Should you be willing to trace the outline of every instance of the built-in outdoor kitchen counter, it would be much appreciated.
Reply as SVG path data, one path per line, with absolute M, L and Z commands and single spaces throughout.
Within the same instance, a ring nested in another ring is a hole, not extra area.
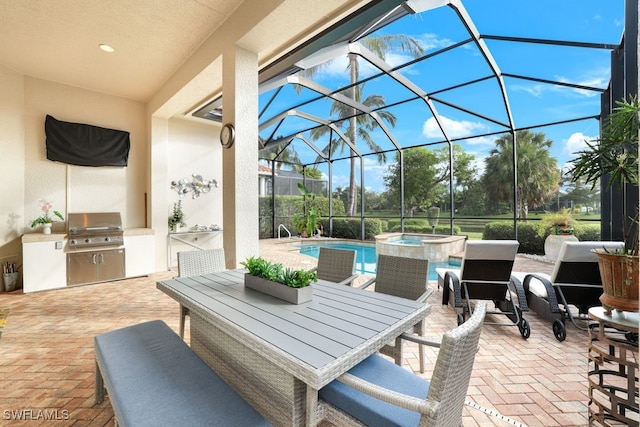
M 92 258 L 95 248 L 79 249 L 70 248 L 68 233 L 60 233 L 44 234 L 40 232 L 35 232 L 22 235 L 23 269 L 23 289 L 25 293 L 66 287 L 68 282 L 68 255 L 85 252 Z M 124 244 L 112 249 L 115 250 L 124 249 L 124 277 L 128 278 L 148 275 L 156 271 L 155 264 L 155 233 L 153 229 L 145 228 L 124 229 Z M 95 279 L 76 284 L 96 283 L 112 279 L 101 280 L 99 274 Z

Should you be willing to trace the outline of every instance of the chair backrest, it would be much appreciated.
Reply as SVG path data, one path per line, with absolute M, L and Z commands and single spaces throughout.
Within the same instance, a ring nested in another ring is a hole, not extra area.
M 443 335 L 441 344 L 431 380 L 427 400 L 438 403 L 438 408 L 433 419 L 428 419 L 424 425 L 443 426 L 461 426 L 461 419 L 475 358 L 478 348 L 481 329 L 486 312 L 486 302 L 478 302 L 470 319 L 454 329 L 449 331 Z
M 336 249 L 334 248 L 320 247 L 317 268 L 317 274 L 319 279 L 338 283 L 354 275 L 356 252 L 352 250 Z
M 217 249 L 213 249 L 177 252 L 178 264 L 178 277 L 185 277 L 213 273 L 222 271 L 226 269 L 224 249 L 221 248 Z
M 518 241 L 512 240 L 489 240 L 471 241 L 467 240 L 460 273 L 461 279 L 463 281 L 502 282 L 506 283 L 509 282 L 519 243 Z
M 375 284 L 375 292 L 387 294 L 414 300 L 418 298 L 424 294 L 427 286 L 429 261 L 425 259 L 410 258 L 385 255 L 382 254 L 378 256 Z
M 624 247 L 624 242 L 586 241 L 567 241 L 562 244 L 551 278 L 552 283 L 563 283 L 593 285 L 597 285 L 602 286 L 601 278 L 598 265 L 597 255 L 591 251 L 594 249 L 606 249 L 610 251 Z

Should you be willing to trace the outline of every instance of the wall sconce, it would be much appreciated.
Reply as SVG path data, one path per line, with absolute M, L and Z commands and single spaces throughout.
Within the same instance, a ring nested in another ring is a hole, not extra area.
M 203 193 L 207 193 L 214 187 L 218 188 L 218 184 L 215 179 L 209 180 L 204 180 L 201 175 L 193 174 L 191 179 L 189 178 L 185 178 L 178 181 L 171 181 L 171 184 L 170 188 L 178 193 L 179 198 L 183 198 L 186 193 L 191 193 L 193 199 L 197 198 Z

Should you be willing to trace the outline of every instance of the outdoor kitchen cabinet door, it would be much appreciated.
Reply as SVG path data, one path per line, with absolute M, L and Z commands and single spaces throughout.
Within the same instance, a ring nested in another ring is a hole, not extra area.
M 67 255 L 67 284 L 72 285 L 94 283 L 125 278 L 125 262 L 124 249 L 117 250 L 109 250 L 71 253 Z

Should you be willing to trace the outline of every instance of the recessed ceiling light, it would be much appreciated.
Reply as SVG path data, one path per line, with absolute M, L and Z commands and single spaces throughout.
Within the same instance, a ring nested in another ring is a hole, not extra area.
M 107 44 L 99 44 L 99 48 L 104 51 L 110 53 L 114 52 L 115 50 L 113 47 Z

